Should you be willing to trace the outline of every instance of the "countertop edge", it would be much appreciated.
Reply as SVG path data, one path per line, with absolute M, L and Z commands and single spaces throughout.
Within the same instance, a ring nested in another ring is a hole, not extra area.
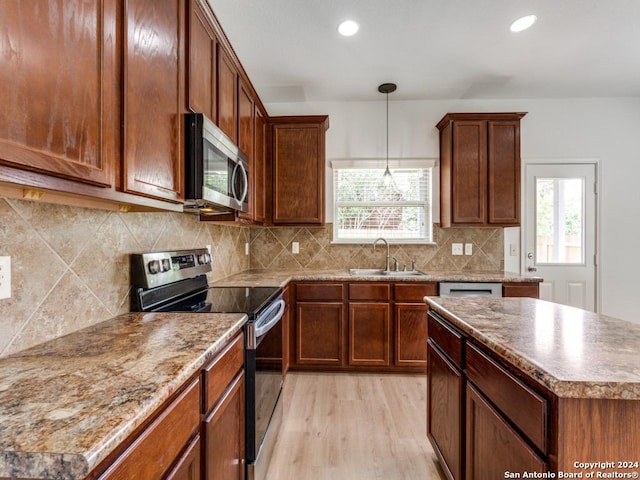
M 640 399 L 640 383 L 616 382 L 601 382 L 575 381 L 558 379 L 547 372 L 543 366 L 514 351 L 495 341 L 467 323 L 454 313 L 438 304 L 435 297 L 424 297 L 424 301 L 435 311 L 445 316 L 453 325 L 514 366 L 530 378 L 548 389 L 560 398 L 589 399 L 617 399 L 636 400 Z
M 112 435 L 99 443 L 94 448 L 82 453 L 44 452 L 32 452 L 5 450 L 1 452 L 0 461 L 0 478 L 51 478 L 49 472 L 56 472 L 55 478 L 66 479 L 84 479 L 124 442 L 136 429 L 142 425 L 191 378 L 203 367 L 221 351 L 228 341 L 240 332 L 248 319 L 247 314 L 238 314 L 238 320 L 221 335 L 205 350 L 192 361 L 184 366 L 173 378 L 162 386 L 152 400 L 141 406 L 134 416 L 127 421 L 117 426 Z M 104 321 L 111 321 L 131 314 L 121 314 Z

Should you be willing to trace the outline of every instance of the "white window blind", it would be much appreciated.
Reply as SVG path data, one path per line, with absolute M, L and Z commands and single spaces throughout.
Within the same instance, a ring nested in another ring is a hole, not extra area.
M 398 243 L 432 243 L 431 183 L 432 167 L 436 161 L 429 159 L 411 159 L 389 160 L 393 180 L 388 186 L 383 183 L 383 175 L 386 165 L 385 160 L 332 160 L 334 191 L 334 243 L 355 243 L 370 242 L 379 237 Z

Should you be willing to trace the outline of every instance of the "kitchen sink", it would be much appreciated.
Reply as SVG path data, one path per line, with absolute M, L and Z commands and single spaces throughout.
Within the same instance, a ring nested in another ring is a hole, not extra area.
M 424 273 L 417 270 L 401 271 L 386 271 L 383 269 L 350 269 L 349 273 L 354 276 L 389 276 L 393 277 L 400 276 L 417 276 L 424 275 Z

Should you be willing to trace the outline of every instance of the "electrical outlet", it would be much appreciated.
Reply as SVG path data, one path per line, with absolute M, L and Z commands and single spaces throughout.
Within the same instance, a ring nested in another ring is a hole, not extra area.
M 472 255 L 473 253 L 473 244 L 471 243 L 465 243 L 464 250 L 464 254 L 467 255 Z
M 299 242 L 292 242 L 292 254 L 299 254 Z
M 245 242 L 245 255 L 248 256 L 249 254 L 249 242 Z
M 452 255 L 463 255 L 463 244 L 461 243 L 452 243 Z
M 11 256 L 0 256 L 0 299 L 11 298 Z

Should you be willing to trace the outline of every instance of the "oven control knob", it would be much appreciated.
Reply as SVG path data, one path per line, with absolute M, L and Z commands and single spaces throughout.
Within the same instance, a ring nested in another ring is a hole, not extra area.
M 209 254 L 207 253 L 203 253 L 205 254 L 200 254 L 197 256 L 198 264 L 200 264 L 201 265 L 210 263 L 211 258 Z
M 167 258 L 162 260 L 162 271 L 165 272 L 171 270 L 171 260 Z
M 211 263 L 211 255 L 209 253 L 205 253 L 204 255 L 205 263 L 207 264 Z
M 148 263 L 148 267 L 149 273 L 154 274 L 159 273 L 161 270 L 161 265 L 159 260 L 152 260 Z

